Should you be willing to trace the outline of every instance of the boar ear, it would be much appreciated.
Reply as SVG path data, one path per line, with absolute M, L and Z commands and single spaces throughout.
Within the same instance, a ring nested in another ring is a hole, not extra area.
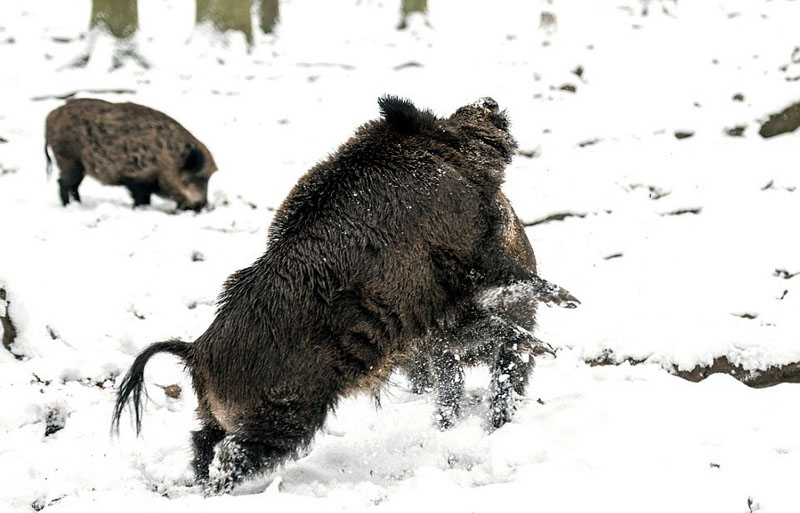
M 189 153 L 184 162 L 182 169 L 188 171 L 192 173 L 196 173 L 200 171 L 203 167 L 205 163 L 205 158 L 202 152 L 196 148 L 192 148 Z
M 429 110 L 420 110 L 415 106 L 409 100 L 389 95 L 379 97 L 378 102 L 381 114 L 388 124 L 400 132 L 406 134 L 418 134 L 427 129 L 429 130 L 435 128 L 436 118 Z

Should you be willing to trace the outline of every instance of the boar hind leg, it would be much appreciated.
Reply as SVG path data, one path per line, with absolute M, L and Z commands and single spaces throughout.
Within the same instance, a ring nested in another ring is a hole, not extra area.
M 257 475 L 269 472 L 308 445 L 324 423 L 327 413 L 334 403 L 335 392 L 327 395 L 319 391 L 300 391 L 296 390 L 271 390 L 269 399 L 263 402 L 261 406 L 248 408 L 248 416 L 238 420 L 235 434 L 227 435 L 216 445 L 213 459 L 209 469 L 209 479 L 205 490 L 206 494 L 213 495 L 230 492 L 239 482 Z M 311 383 L 303 382 L 303 386 L 312 387 Z
M 460 411 L 460 401 L 464 392 L 464 374 L 462 364 L 458 357 L 448 350 L 442 350 L 433 355 L 432 373 L 434 385 L 437 391 L 437 405 L 436 418 L 441 429 L 448 429 L 453 426 Z
M 269 469 L 272 451 L 269 446 L 259 443 L 248 442 L 236 435 L 228 435 L 216 446 L 216 450 L 209 469 L 209 476 L 205 490 L 206 495 L 217 495 L 230 492 L 236 484 L 249 477 Z
M 491 369 L 491 385 L 490 420 L 492 427 L 498 428 L 510 421 L 515 410 L 515 403 L 514 394 L 523 395 L 535 362 L 528 352 L 522 349 L 525 341 L 517 334 L 510 334 L 510 336 L 504 336 L 502 342 L 498 344 L 498 348 Z
M 60 170 L 59 179 L 59 192 L 62 205 L 66 206 L 70 201 L 70 197 L 76 201 L 80 203 L 80 196 L 78 192 L 78 188 L 84 177 L 85 171 L 83 166 L 80 161 L 61 157 L 56 154 L 56 159 Z
M 262 433 L 245 433 L 225 436 L 217 446 L 209 470 L 209 478 L 205 485 L 205 495 L 217 495 L 230 492 L 237 484 L 249 478 L 269 472 L 294 454 L 309 442 L 320 425 L 308 430 L 303 430 L 302 434 L 289 432 L 281 433 L 275 433 L 271 436 L 266 436 Z
M 412 394 L 422 394 L 431 391 L 434 387 L 432 376 L 431 364 L 428 358 L 424 355 L 420 355 L 416 359 L 408 371 L 408 378 Z
M 215 447 L 224 438 L 226 434 L 224 430 L 215 424 L 207 423 L 199 430 L 192 432 L 192 439 L 194 451 L 193 467 L 195 474 L 195 478 L 197 482 L 203 484 L 207 483 L 209 476 L 209 468 L 213 460 Z

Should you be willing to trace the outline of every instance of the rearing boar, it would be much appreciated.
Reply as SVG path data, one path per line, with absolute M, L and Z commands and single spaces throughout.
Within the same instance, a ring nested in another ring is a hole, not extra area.
M 207 203 L 207 186 L 209 178 L 218 169 L 207 147 L 175 120 L 160 112 L 134 103 L 114 103 L 93 99 L 75 99 L 54 110 L 47 116 L 45 148 L 49 176 L 51 163 L 47 148 L 49 144 L 60 171 L 59 183 L 61 201 L 66 206 L 71 198 L 80 201 L 78 188 L 86 173 L 106 185 L 121 185 L 128 188 L 136 206 L 149 204 L 152 194 L 172 199 L 183 209 L 201 210 Z
M 123 408 L 132 397 L 137 430 L 141 426 L 143 373 L 147 360 L 161 351 L 176 355 L 185 362 L 195 389 L 202 428 L 193 433 L 195 475 L 209 493 L 225 492 L 244 477 L 271 470 L 308 444 L 341 398 L 381 387 L 393 371 L 418 353 L 423 344 L 435 344 L 434 333 L 457 329 L 472 306 L 490 316 L 503 316 L 506 286 L 511 285 L 527 295 L 569 306 L 573 298 L 567 292 L 537 277 L 531 269 L 518 264 L 508 243 L 508 231 L 515 218 L 500 190 L 505 166 L 510 162 L 516 144 L 509 132 L 505 114 L 491 98 L 460 108 L 448 118 L 439 118 L 405 100 L 384 96 L 379 102 L 383 118 L 364 124 L 337 152 L 304 175 L 275 214 L 265 253 L 250 266 L 233 274 L 225 284 L 214 321 L 193 344 L 174 340 L 149 345 L 136 359 L 120 385 L 112 423 L 117 429 Z

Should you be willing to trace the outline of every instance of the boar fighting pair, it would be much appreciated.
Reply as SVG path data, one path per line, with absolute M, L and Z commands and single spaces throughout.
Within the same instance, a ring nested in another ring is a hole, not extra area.
M 537 302 L 573 308 L 579 303 L 570 293 L 538 276 L 535 257 L 521 223 L 501 189 L 505 169 L 517 148 L 506 115 L 490 97 L 460 108 L 448 118 L 441 118 L 402 99 L 389 96 L 379 99 L 381 118 L 364 124 L 337 152 L 304 175 L 278 210 L 271 224 L 266 252 L 250 266 L 233 274 L 224 285 L 214 321 L 194 343 L 172 340 L 151 344 L 137 357 L 119 387 L 112 423 L 117 430 L 124 407 L 132 401 L 137 433 L 141 426 L 145 363 L 157 353 L 168 352 L 182 359 L 193 380 L 201 429 L 192 433 L 195 477 L 208 494 L 226 493 L 243 479 L 272 470 L 307 446 L 340 400 L 354 393 L 378 391 L 396 370 L 408 373 L 413 391 L 434 390 L 437 395 L 437 418 L 442 429 L 454 425 L 463 393 L 463 365 L 488 364 L 491 372 L 489 422 L 495 429 L 511 419 L 514 394 L 523 394 L 534 363 L 530 353 L 541 343 L 533 335 Z M 133 151 L 124 163 L 102 162 L 99 131 L 90 118 L 116 119 L 113 104 L 88 102 L 77 133 L 81 155 L 65 155 L 59 110 L 78 109 L 79 99 L 54 112 L 48 120 L 48 135 L 61 170 L 61 200 L 77 196 L 77 184 L 85 171 L 105 182 L 127 184 L 137 203 L 145 203 L 142 189 L 119 180 L 148 176 L 147 192 L 162 193 L 193 209 L 205 201 L 170 185 L 173 175 L 205 178 L 216 168 L 207 149 L 183 129 L 155 130 L 150 144 L 164 136 L 154 155 Z M 124 109 L 143 108 L 126 103 Z

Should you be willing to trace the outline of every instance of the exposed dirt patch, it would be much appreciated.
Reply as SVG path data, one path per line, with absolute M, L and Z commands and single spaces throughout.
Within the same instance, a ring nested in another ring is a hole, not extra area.
M 763 138 L 767 138 L 794 131 L 800 126 L 800 101 L 788 107 L 779 113 L 771 114 L 768 119 L 761 127 L 759 133 Z
M 731 376 L 748 386 L 755 388 L 763 388 L 772 386 L 782 383 L 800 383 L 800 361 L 781 366 L 771 366 L 764 370 L 746 370 L 740 365 L 730 362 L 726 356 L 722 356 L 713 360 L 711 366 L 697 366 L 690 370 L 680 370 L 674 365 L 670 373 L 692 382 L 699 382 L 714 374 L 723 373 Z M 630 358 L 619 360 L 610 352 L 605 352 L 597 358 L 586 360 L 587 365 L 592 366 L 618 365 L 625 363 L 632 365 L 639 365 L 647 360 L 638 360 Z
M 733 127 L 725 129 L 726 135 L 733 137 L 742 137 L 746 129 L 746 125 L 738 125 Z

